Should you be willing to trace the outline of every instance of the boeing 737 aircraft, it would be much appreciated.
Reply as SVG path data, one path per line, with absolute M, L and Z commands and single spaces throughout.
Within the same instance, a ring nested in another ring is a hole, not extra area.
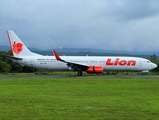
M 53 50 L 54 56 L 45 56 L 31 52 L 19 38 L 12 30 L 8 30 L 7 32 L 10 45 L 12 52 L 12 56 L 9 57 L 13 60 L 12 61 L 20 64 L 24 66 L 28 66 L 37 68 L 42 69 L 47 69 L 60 71 L 58 70 L 69 70 L 76 71 L 78 72 L 78 76 L 82 76 L 83 75 L 83 71 L 85 71 L 88 73 L 101 73 L 105 71 L 135 71 L 143 73 L 153 69 L 157 67 L 157 65 L 146 59 L 137 57 L 130 57 L 104 56 L 100 57 L 94 56 L 60 56 L 55 52 L 57 51 Z

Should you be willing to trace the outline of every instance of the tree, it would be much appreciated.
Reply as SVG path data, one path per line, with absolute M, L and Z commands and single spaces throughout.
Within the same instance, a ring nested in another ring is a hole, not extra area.
M 150 60 L 154 63 L 158 65 L 157 68 L 156 68 L 151 71 L 156 72 L 158 73 L 159 71 L 159 61 L 156 55 L 154 54 L 150 56 Z
M 0 61 L 0 72 L 6 72 L 6 73 L 10 72 L 11 68 L 12 68 L 10 65 L 5 62 L 1 60 Z

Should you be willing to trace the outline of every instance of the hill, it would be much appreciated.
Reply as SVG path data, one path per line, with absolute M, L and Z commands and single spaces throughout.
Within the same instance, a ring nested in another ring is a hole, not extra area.
M 123 51 L 116 51 L 114 50 L 110 51 L 99 49 L 93 49 L 87 48 L 89 49 L 83 48 L 56 48 L 55 50 L 57 51 L 59 55 L 63 55 L 62 54 L 70 56 L 70 55 L 74 56 L 78 55 L 76 56 L 87 56 L 85 55 L 94 56 L 131 56 L 146 57 L 146 58 L 151 56 L 152 55 L 157 54 L 155 55 L 159 56 L 159 52 L 157 51 L 152 52 L 148 52 L 144 51 L 146 52 L 135 51 L 131 52 Z M 53 55 L 51 48 L 50 50 L 42 50 L 35 48 L 28 48 L 32 51 L 43 55 Z M 10 47 L 8 46 L 0 46 L 0 51 L 9 51 L 10 49 Z

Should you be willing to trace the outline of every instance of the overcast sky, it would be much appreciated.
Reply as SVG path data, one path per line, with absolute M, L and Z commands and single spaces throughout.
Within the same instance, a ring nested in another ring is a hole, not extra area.
M 13 30 L 28 47 L 33 47 L 41 49 L 52 49 L 64 47 L 71 48 L 92 48 L 110 50 L 139 51 L 154 51 L 159 50 L 159 0 L 0 0 L 0 45 L 10 46 L 7 37 L 6 30 Z

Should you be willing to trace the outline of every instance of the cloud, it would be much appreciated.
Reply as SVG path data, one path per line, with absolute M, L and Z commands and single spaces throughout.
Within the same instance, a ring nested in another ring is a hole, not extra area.
M 43 49 L 51 49 L 59 47 L 84 48 L 95 48 L 109 50 L 117 50 L 134 51 L 138 50 L 145 51 L 150 51 L 159 50 L 158 46 L 159 42 L 159 36 L 157 32 L 159 31 L 159 1 L 155 0 L 142 0 L 138 1 L 128 0 L 77 0 L 47 0 L 43 1 L 35 0 L 34 1 L 30 0 L 25 1 L 13 0 L 7 0 L 3 1 L 0 1 L 1 6 L 0 11 L 0 27 L 0 43 L 3 45 L 8 45 L 6 30 L 11 29 L 15 31 L 17 35 L 21 38 L 26 45 L 30 47 L 35 47 Z

